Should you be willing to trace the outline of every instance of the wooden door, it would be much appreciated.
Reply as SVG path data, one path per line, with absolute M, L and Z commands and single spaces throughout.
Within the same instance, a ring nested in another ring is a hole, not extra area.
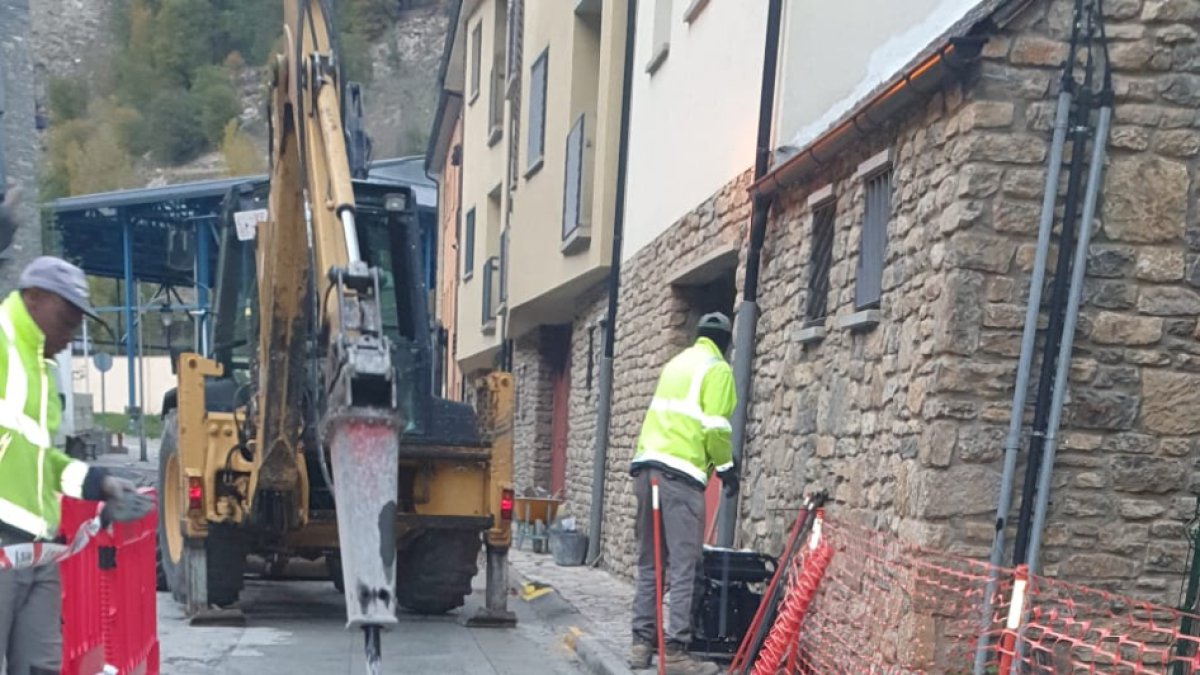
M 560 367 L 556 368 L 552 376 L 553 391 L 552 396 L 551 457 L 551 491 L 554 496 L 560 497 L 565 496 L 566 459 L 569 425 L 569 393 L 570 389 L 569 358 L 560 360 Z

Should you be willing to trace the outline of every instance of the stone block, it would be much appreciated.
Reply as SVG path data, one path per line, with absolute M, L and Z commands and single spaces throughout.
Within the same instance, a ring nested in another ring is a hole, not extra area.
M 1185 24 L 1171 24 L 1163 27 L 1157 30 L 1156 35 L 1157 41 L 1167 44 L 1187 43 L 1196 41 L 1198 37 L 1197 31 Z
M 1066 57 L 1068 45 L 1062 42 L 1033 35 L 1021 35 L 1014 40 L 1009 57 L 1010 61 L 1015 65 L 1056 66 L 1061 65 Z
M 1044 163 L 1047 150 L 1047 143 L 1042 137 L 1015 135 L 1010 133 L 978 132 L 965 138 L 969 148 L 968 160 L 990 162 L 1001 162 L 1019 164 L 1037 164 Z
M 1200 293 L 1187 288 L 1165 286 L 1163 287 L 1147 287 L 1141 293 L 1138 299 L 1138 308 L 1142 313 L 1158 316 L 1194 316 L 1200 313 Z
M 991 468 L 977 465 L 964 465 L 942 470 L 928 470 L 920 471 L 910 478 L 910 490 L 914 492 L 911 500 L 915 508 L 915 516 L 926 518 L 945 518 L 994 513 L 998 494 L 999 474 Z
M 1006 101 L 994 101 L 978 100 L 970 103 L 961 111 L 960 130 L 965 131 L 973 129 L 981 129 L 1007 127 L 1013 123 L 1014 117 L 1014 106 L 1012 102 Z
M 1023 327 L 1025 319 L 1025 312 L 1023 308 L 1017 305 L 989 303 L 984 307 L 983 316 L 983 326 L 991 328 L 1000 328 L 1019 329 Z
M 1036 235 L 1040 220 L 1040 206 L 1032 201 L 1018 201 L 1006 199 L 999 199 L 992 205 L 992 226 L 996 231 L 1006 233 Z
M 949 421 L 942 420 L 929 424 L 922 438 L 918 456 L 919 461 L 926 466 L 940 467 L 944 468 L 950 465 L 957 439 L 957 425 Z
M 1089 253 L 1087 265 L 1087 275 L 1094 277 L 1116 278 L 1129 276 L 1135 268 L 1136 256 L 1133 248 L 1128 246 L 1110 245 L 1099 245 L 1093 244 L 1089 249 Z M 1197 279 L 1200 280 L 1200 273 L 1198 273 Z
M 1115 344 L 1131 346 L 1139 346 L 1157 343 L 1163 337 L 1163 322 L 1161 318 L 1133 316 L 1104 311 L 1099 313 L 1094 320 L 1091 335 L 1092 340 L 1100 344 Z
M 965 462 L 974 463 L 989 463 L 998 459 L 1002 456 L 1007 433 L 1006 428 L 999 426 L 970 426 L 962 429 L 958 435 L 956 447 L 956 453 L 958 458 Z
M 1136 268 L 1137 278 L 1154 282 L 1162 282 L 1177 281 L 1183 279 L 1185 268 L 1185 259 L 1183 250 L 1175 248 L 1145 248 L 1138 252 Z
M 1110 514 L 1112 502 L 1111 498 L 1103 494 L 1087 493 L 1073 493 L 1065 497 L 1062 501 L 1062 515 L 1084 518 L 1085 517 L 1106 516 Z
M 1200 133 L 1194 131 L 1181 129 L 1173 129 L 1156 132 L 1155 149 L 1161 155 L 1178 158 L 1190 158 L 1200 154 Z
M 959 174 L 957 195 L 961 197 L 967 197 L 975 199 L 983 199 L 996 193 L 1000 186 L 1002 171 L 999 167 L 986 164 L 970 164 L 963 168 Z
M 1122 391 L 1085 389 L 1072 392 L 1071 410 L 1072 414 L 1072 423 L 1077 427 L 1087 429 L 1114 430 L 1129 430 L 1137 419 L 1138 407 L 1138 398 Z
M 1191 414 L 1200 410 L 1200 374 L 1151 370 L 1145 370 L 1142 379 L 1142 422 L 1146 429 L 1152 432 L 1167 435 L 1187 435 L 1200 433 L 1200 414 Z
M 1112 45 L 1110 51 L 1111 62 L 1115 70 L 1122 71 L 1140 71 L 1146 69 L 1154 55 L 1154 50 L 1152 46 L 1144 42 L 1139 41 Z
M 1073 483 L 1074 487 L 1085 489 L 1098 489 L 1107 487 L 1108 483 L 1107 477 L 1104 473 L 1089 471 L 1080 473 L 1075 476 Z
M 1126 125 L 1117 125 L 1112 128 L 1110 139 L 1110 145 L 1114 148 L 1137 151 L 1143 151 L 1149 148 L 1150 142 L 1150 132 L 1146 128 Z
M 1098 369 L 1091 386 L 1098 388 L 1122 388 L 1131 390 L 1136 389 L 1140 382 L 1140 372 L 1137 368 L 1125 366 L 1103 366 Z
M 1113 553 L 1125 556 L 1131 556 L 1144 550 L 1146 543 L 1148 531 L 1148 527 L 1145 523 L 1117 524 L 1113 523 L 1105 526 L 1100 532 L 1098 549 L 1108 553 Z
M 1121 492 L 1148 494 L 1166 494 L 1182 489 L 1186 484 L 1187 475 L 1186 464 L 1180 460 L 1162 458 L 1151 456 L 1138 455 L 1113 457 L 1110 464 L 1114 488 Z
M 1147 520 L 1159 517 L 1167 512 L 1167 507 L 1163 504 L 1157 501 L 1144 499 L 1136 499 L 1124 498 L 1119 501 L 1119 514 L 1124 518 L 1128 520 Z
M 1041 169 L 1031 168 L 1011 168 L 1005 171 L 1001 185 L 1001 189 L 1004 195 L 1014 197 L 1033 200 L 1040 199 L 1044 191 L 1045 171 Z
M 1181 237 L 1186 216 L 1189 181 L 1186 164 L 1151 156 L 1132 156 L 1128 157 L 1114 157 L 1105 174 L 1104 232 L 1113 240 L 1136 242 L 1171 242 Z
M 1159 94 L 1168 102 L 1183 106 L 1192 107 L 1200 106 L 1200 75 L 1184 74 L 1175 74 L 1163 79 L 1159 86 Z
M 1171 364 L 1172 360 L 1170 354 L 1159 350 L 1149 349 L 1128 349 L 1123 352 L 1122 357 L 1126 362 L 1139 365 L 1148 366 L 1166 366 Z
M 1148 21 L 1191 21 L 1200 20 L 1200 5 L 1193 0 L 1146 0 L 1142 10 L 1142 19 Z
M 1113 19 L 1121 20 L 1130 19 L 1136 17 L 1142 9 L 1142 0 L 1111 0 L 1108 2 L 1104 3 L 1104 11 L 1106 16 Z
M 1007 238 L 970 232 L 961 232 L 954 235 L 949 241 L 947 251 L 947 260 L 952 266 L 988 272 L 1002 273 L 1007 271 L 1011 263 L 1015 249 L 1015 243 Z
M 1160 540 L 1151 542 L 1146 546 L 1145 562 L 1147 570 L 1153 571 L 1177 573 L 1185 567 L 1188 551 L 1188 544 L 1187 540 L 1165 541 Z
M 1184 438 L 1164 438 L 1159 441 L 1159 451 L 1164 455 L 1170 457 L 1184 457 L 1190 455 L 1195 451 L 1196 446 L 1194 439 Z
M 1137 288 L 1133 283 L 1117 280 L 1104 279 L 1095 281 L 1084 286 L 1084 302 L 1098 308 L 1109 309 L 1132 309 L 1137 303 Z
M 1062 574 L 1071 579 L 1126 578 L 1135 576 L 1138 570 L 1138 564 L 1125 556 L 1102 553 L 1076 553 L 1068 556 L 1062 565 Z

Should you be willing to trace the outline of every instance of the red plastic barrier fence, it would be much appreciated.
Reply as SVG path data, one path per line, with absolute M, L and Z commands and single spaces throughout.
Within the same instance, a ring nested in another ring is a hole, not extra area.
M 156 514 L 152 513 L 141 521 L 114 524 L 111 530 L 101 532 L 85 550 L 61 563 L 63 595 L 63 675 L 97 675 L 106 665 L 114 667 L 119 675 L 159 675 L 159 645 L 157 637 L 155 573 Z M 73 533 L 81 523 L 96 514 L 96 503 L 63 498 L 62 531 Z
M 1200 673 L 1200 615 L 1099 589 L 1030 574 L 1018 607 L 1019 627 L 1006 631 L 1017 571 L 1010 568 L 993 568 L 984 562 L 914 547 L 893 535 L 828 518 L 823 524 L 823 538 L 833 552 L 816 584 L 816 594 L 804 615 L 787 666 L 776 672 L 828 675 L 870 673 L 971 673 L 989 573 L 997 578 L 997 591 L 992 598 L 984 672 L 995 675 L 1014 661 L 1018 673 L 1110 673 L 1126 675 L 1190 675 Z M 791 615 L 781 611 L 780 622 Z

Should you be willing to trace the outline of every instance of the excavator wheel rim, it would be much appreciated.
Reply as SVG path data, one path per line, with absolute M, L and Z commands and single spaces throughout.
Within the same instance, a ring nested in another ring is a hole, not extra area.
M 180 475 L 179 458 L 177 453 L 172 453 L 167 459 L 163 492 L 163 528 L 167 542 L 167 554 L 173 564 L 180 565 L 183 557 L 184 539 L 181 527 L 182 519 L 180 511 L 182 497 L 180 485 Z

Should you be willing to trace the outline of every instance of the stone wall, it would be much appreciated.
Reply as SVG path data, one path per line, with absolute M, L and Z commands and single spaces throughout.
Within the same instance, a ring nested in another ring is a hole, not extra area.
M 962 85 L 949 86 L 842 156 L 837 164 L 782 196 L 774 208 L 763 258 L 759 335 L 742 503 L 742 543 L 776 551 L 802 489 L 825 487 L 834 499 L 831 512 L 898 533 L 921 546 L 986 558 L 992 535 L 1002 455 L 1032 264 L 1051 123 L 1072 4 L 1069 0 L 1039 0 L 986 45 L 983 62 Z M 1045 572 L 1082 583 L 1106 585 L 1166 603 L 1177 597 L 1186 546 L 1182 525 L 1193 514 L 1200 383 L 1196 315 L 1200 310 L 1200 227 L 1195 223 L 1200 90 L 1197 3 L 1129 0 L 1109 5 L 1117 104 L 1097 231 L 1093 239 L 1044 548 Z M 836 317 L 850 314 L 863 202 L 862 182 L 853 178 L 856 163 L 888 147 L 894 154 L 894 179 L 880 324 L 860 335 L 836 328 Z M 807 291 L 810 220 L 806 197 L 830 182 L 838 201 L 828 336 L 805 347 L 795 340 Z
M 538 330 L 530 334 L 516 340 L 513 349 L 513 369 L 515 385 L 514 438 L 514 486 L 517 494 L 525 494 L 534 488 L 550 489 L 551 420 L 552 410 L 552 385 L 550 365 L 541 352 L 541 340 Z
M 41 228 L 38 217 L 37 174 L 39 151 L 35 122 L 35 81 L 30 38 L 30 2 L 26 0 L 0 0 L 0 75 L 3 79 L 4 109 L 0 119 L 0 140 L 4 165 L 0 171 L 0 179 L 21 188 L 21 204 L 17 213 L 20 224 L 12 246 L 0 261 L 0 294 L 7 294 L 15 285 L 17 276 L 24 265 L 42 252 Z
M 694 327 L 688 323 L 694 312 L 687 300 L 687 294 L 671 286 L 672 275 L 691 262 L 731 245 L 740 246 L 749 222 L 750 210 L 747 190 L 752 172 L 745 171 L 659 236 L 624 265 L 621 271 L 614 371 L 612 419 L 606 470 L 604 555 L 607 568 L 628 576 L 636 567 L 633 526 L 636 504 L 628 471 L 638 433 L 662 366 L 691 340 Z
M 570 410 L 568 437 L 565 515 L 572 515 L 580 519 L 585 530 L 591 506 L 592 476 L 600 372 L 604 349 L 604 331 L 602 322 L 606 315 L 608 299 L 606 281 L 580 295 L 576 305 L 576 317 L 572 324 L 569 404 Z

